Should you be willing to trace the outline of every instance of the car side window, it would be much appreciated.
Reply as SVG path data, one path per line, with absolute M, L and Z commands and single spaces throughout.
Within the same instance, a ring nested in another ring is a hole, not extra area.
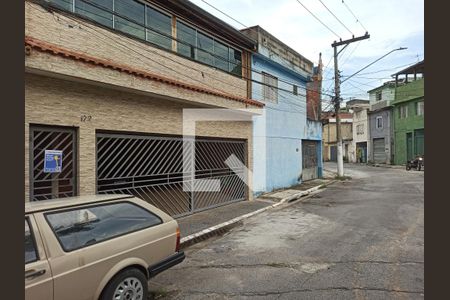
M 34 239 L 33 234 L 31 231 L 28 219 L 26 217 L 25 222 L 25 264 L 27 264 L 38 260 L 38 256 L 37 253 Z
M 71 251 L 91 245 L 119 236 L 163 223 L 162 220 L 156 215 L 137 205 L 127 202 L 117 202 L 109 204 L 101 204 L 93 206 L 86 206 L 74 209 L 45 214 L 46 219 L 57 237 L 64 251 Z

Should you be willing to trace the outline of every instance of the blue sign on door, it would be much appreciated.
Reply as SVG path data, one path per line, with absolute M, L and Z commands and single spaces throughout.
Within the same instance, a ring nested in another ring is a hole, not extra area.
M 62 151 L 60 150 L 45 150 L 44 171 L 44 173 L 60 173 L 62 169 Z

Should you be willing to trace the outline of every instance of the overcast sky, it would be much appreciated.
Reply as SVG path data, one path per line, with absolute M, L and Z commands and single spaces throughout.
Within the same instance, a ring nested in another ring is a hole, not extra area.
M 370 39 L 351 44 L 341 54 L 339 60 L 339 67 L 343 76 L 352 74 L 392 50 L 399 47 L 408 47 L 407 50 L 394 52 L 380 61 L 344 83 L 341 92 L 344 99 L 352 97 L 368 99 L 367 90 L 378 86 L 389 79 L 390 75 L 424 58 L 424 0 L 379 0 L 375 1 L 361 0 L 344 0 L 345 4 L 340 0 L 321 0 L 342 22 L 356 36 L 364 35 L 366 28 L 370 35 Z M 323 89 L 334 88 L 332 78 L 334 74 L 332 57 L 333 49 L 330 44 L 339 38 L 318 21 L 304 8 L 295 0 L 204 0 L 247 26 L 259 25 L 282 41 L 307 58 L 317 64 L 320 51 L 324 65 L 328 65 L 324 71 L 325 77 Z M 332 14 L 325 8 L 319 0 L 298 0 L 304 5 L 343 40 L 351 37 L 350 32 L 334 18 Z M 238 29 L 244 28 L 243 26 L 210 7 L 203 0 L 190 0 L 194 3 Z M 346 8 L 345 3 L 360 21 L 359 24 L 350 11 Z

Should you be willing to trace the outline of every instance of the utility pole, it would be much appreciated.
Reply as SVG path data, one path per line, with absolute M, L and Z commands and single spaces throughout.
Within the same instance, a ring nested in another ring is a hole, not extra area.
M 336 128 L 337 150 L 337 170 L 340 177 L 344 176 L 343 161 L 343 150 L 341 130 L 340 109 L 341 98 L 340 97 L 340 77 L 338 67 L 338 57 L 339 53 L 347 47 L 351 43 L 362 40 L 370 38 L 370 36 L 367 31 L 366 34 L 363 36 L 346 40 L 337 42 L 336 41 L 331 45 L 334 49 L 334 57 L 335 79 L 335 95 L 334 102 L 336 118 Z M 337 46 L 345 45 L 338 53 Z

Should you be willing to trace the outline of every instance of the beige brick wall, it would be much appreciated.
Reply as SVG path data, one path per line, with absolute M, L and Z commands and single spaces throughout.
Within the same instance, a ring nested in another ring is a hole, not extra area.
M 247 97 L 247 84 L 245 80 L 231 75 L 227 73 L 190 60 L 127 37 L 80 20 L 74 20 L 57 13 L 51 14 L 38 5 L 25 1 L 25 35 L 31 37 L 91 56 L 138 68 L 191 84 L 229 93 L 238 96 Z
M 26 202 L 29 197 L 29 124 L 68 126 L 78 128 L 79 144 L 79 164 L 78 177 L 79 191 L 81 195 L 95 193 L 95 130 L 110 130 L 132 132 L 182 135 L 182 109 L 195 107 L 184 103 L 109 89 L 108 88 L 32 74 L 25 74 L 25 81 L 25 171 L 25 178 Z M 197 127 L 196 132 L 198 136 L 204 136 L 245 139 L 248 141 L 248 150 L 252 149 L 252 123 L 244 120 L 239 122 L 210 122 L 200 123 Z M 82 122 L 80 116 L 84 114 L 92 116 L 91 122 Z M 252 151 L 248 151 L 248 165 L 252 167 Z M 251 192 L 248 198 L 252 198 Z

